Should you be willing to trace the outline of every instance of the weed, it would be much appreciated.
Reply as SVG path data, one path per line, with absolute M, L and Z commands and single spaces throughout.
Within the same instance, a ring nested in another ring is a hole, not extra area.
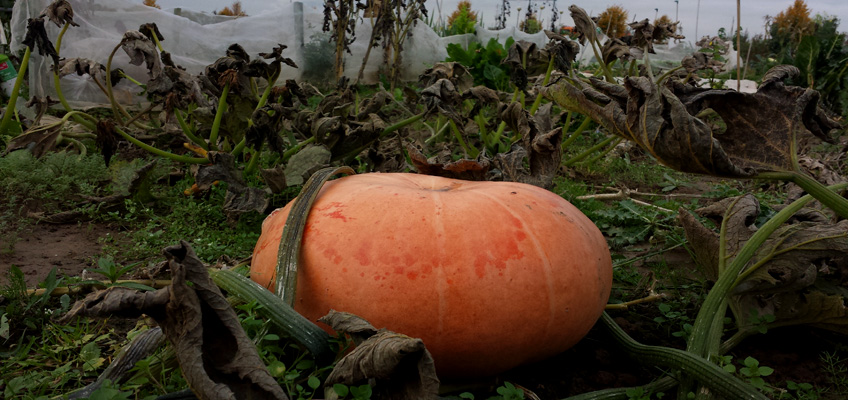
M 761 390 L 767 390 L 763 377 L 771 375 L 774 371 L 772 368 L 760 365 L 759 361 L 749 356 L 742 363 L 743 367 L 739 369 L 740 374 L 753 386 Z
M 820 359 L 823 365 L 823 370 L 827 377 L 829 383 L 832 388 L 833 392 L 841 397 L 848 396 L 848 359 L 842 358 L 839 355 L 836 351 L 830 352 L 826 351 L 820 354 Z
M 679 330 L 672 332 L 672 336 L 680 338 L 688 338 L 690 331 L 691 333 L 693 319 L 688 316 L 679 303 L 661 303 L 657 306 L 662 316 L 655 317 L 654 320 L 657 324 L 661 325 L 668 324 L 675 328 L 679 328 Z

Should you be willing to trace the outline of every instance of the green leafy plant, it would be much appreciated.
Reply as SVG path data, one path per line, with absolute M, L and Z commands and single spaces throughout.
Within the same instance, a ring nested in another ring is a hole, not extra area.
M 740 363 L 744 366 L 739 369 L 739 373 L 743 376 L 755 387 L 761 390 L 766 389 L 766 384 L 763 378 L 771 375 L 774 371 L 774 369 L 766 366 L 761 366 L 758 361 L 752 357 L 748 357 Z
M 371 399 L 372 394 L 372 389 L 370 385 L 350 386 L 342 384 L 333 384 L 332 389 L 340 399 L 363 400 Z
M 509 88 L 509 67 L 501 63 L 507 55 L 507 49 L 513 45 L 514 41 L 510 36 L 502 46 L 494 37 L 484 46 L 476 42 L 470 42 L 466 51 L 461 44 L 451 44 L 447 46 L 448 57 L 445 61 L 452 62 L 457 62 L 468 68 L 474 80 L 474 85 L 483 85 L 490 88 L 503 91 Z

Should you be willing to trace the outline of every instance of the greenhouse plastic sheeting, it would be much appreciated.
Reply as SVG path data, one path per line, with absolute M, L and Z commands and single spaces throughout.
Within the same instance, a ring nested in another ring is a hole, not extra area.
M 172 55 L 173 61 L 194 75 L 203 72 L 206 66 L 225 54 L 227 47 L 239 42 L 251 57 L 257 57 L 259 52 L 269 52 L 280 43 L 287 46 L 283 56 L 293 59 L 299 68 L 284 66 L 278 84 L 288 79 L 304 80 L 325 85 L 333 80 L 333 61 L 334 45 L 329 42 L 329 33 L 322 32 L 323 20 L 323 0 L 311 0 L 275 4 L 272 9 L 257 15 L 234 18 L 185 9 L 161 10 L 126 0 L 70 0 L 75 12 L 74 20 L 81 26 L 69 28 L 63 39 L 60 54 L 63 58 L 87 58 L 105 65 L 109 56 L 127 30 L 137 30 L 144 23 L 155 22 L 164 37 L 163 48 Z M 502 44 L 510 37 L 544 46 L 548 39 L 544 33 L 528 34 L 511 27 L 500 30 L 491 30 L 478 26 L 477 33 L 441 38 L 425 22 L 419 21 L 404 46 L 401 80 L 415 80 L 427 68 L 447 57 L 446 47 L 450 42 L 467 46 L 474 41 L 485 44 L 493 37 Z M 69 75 L 61 79 L 63 94 L 74 107 L 106 103 L 107 99 L 89 76 Z M 26 32 L 26 19 L 38 16 L 51 1 L 47 0 L 29 0 L 15 2 L 11 23 L 13 52 L 23 48 L 21 42 Z M 52 60 L 34 52 L 30 62 L 29 82 L 31 95 L 56 97 L 51 69 Z M 358 75 L 371 33 L 371 19 L 357 20 L 356 39 L 350 46 L 351 53 L 345 55 L 345 75 L 353 79 Z M 361 82 L 368 84 L 377 83 L 382 70 L 384 52 L 378 48 L 371 51 Z M 119 101 L 126 104 L 145 102 L 145 97 L 137 95 L 142 89 L 125 79 L 115 86 L 114 94 Z M 128 56 L 120 49 L 115 53 L 112 68 L 120 68 L 140 82 L 147 82 L 147 72 L 144 67 L 130 65 Z M 668 61 L 677 62 L 694 50 L 680 45 L 672 47 L 656 45 L 657 54 L 650 55 L 652 62 Z M 54 23 L 46 22 L 48 36 L 55 42 L 60 30 Z M 592 60 L 593 52 L 584 45 L 578 60 L 582 63 Z M 726 57 L 735 61 L 733 54 Z
M 318 0 L 281 4 L 264 13 L 216 22 L 219 17 L 183 9 L 160 10 L 124 0 L 97 1 L 87 0 L 70 0 L 75 12 L 74 20 L 81 26 L 69 28 L 63 39 L 59 55 L 64 58 L 87 58 L 105 65 L 110 54 L 127 30 L 137 30 L 144 23 L 155 22 L 164 38 L 163 48 L 172 55 L 174 62 L 194 74 L 202 72 L 206 66 L 225 54 L 227 48 L 234 43 L 241 44 L 252 58 L 262 52 L 270 52 L 278 43 L 288 46 L 283 55 L 294 60 L 300 68 L 294 69 L 284 65 L 280 80 L 309 78 L 325 82 L 332 76 L 333 44 L 328 42 L 329 34 L 323 32 L 323 2 Z M 412 37 L 407 40 L 403 51 L 402 79 L 415 80 L 422 71 L 447 57 L 445 45 L 433 30 L 422 21 L 412 30 Z M 106 98 L 89 76 L 70 75 L 62 78 L 62 92 L 75 107 L 107 102 Z M 12 19 L 13 51 L 21 50 L 27 19 L 38 16 L 51 1 L 45 0 L 30 0 L 15 2 Z M 50 58 L 40 56 L 34 52 L 30 62 L 30 94 L 40 96 L 50 95 L 55 98 Z M 358 74 L 371 32 L 369 18 L 357 22 L 356 40 L 351 46 L 351 54 L 346 54 L 345 75 L 352 78 Z M 122 103 L 139 103 L 145 101 L 138 86 L 124 80 L 114 87 L 116 96 Z M 147 82 L 146 68 L 130 65 L 126 54 L 120 49 L 114 57 L 112 68 L 120 68 L 140 82 Z M 373 49 L 363 76 L 363 83 L 377 83 L 384 52 Z M 60 30 L 54 23 L 46 22 L 48 37 L 55 42 Z

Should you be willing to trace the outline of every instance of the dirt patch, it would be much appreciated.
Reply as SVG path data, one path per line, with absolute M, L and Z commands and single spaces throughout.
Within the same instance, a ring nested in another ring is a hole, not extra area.
M 116 229 L 107 224 L 87 223 L 75 224 L 57 225 L 37 224 L 26 228 L 16 239 L 12 251 L 0 254 L 0 284 L 7 284 L 11 265 L 19 267 L 24 273 L 28 287 L 33 287 L 44 279 L 53 267 L 57 268 L 58 276 L 77 276 L 85 269 L 96 265 L 96 257 L 101 254 L 103 245 L 98 241 L 108 233 L 116 234 Z

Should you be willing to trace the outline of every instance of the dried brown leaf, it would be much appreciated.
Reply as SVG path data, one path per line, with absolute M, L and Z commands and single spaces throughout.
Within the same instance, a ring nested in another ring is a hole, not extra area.
M 798 167 L 793 162 L 795 142 L 799 135 L 811 133 L 828 141 L 828 131 L 839 125 L 829 119 L 818 106 L 819 95 L 815 90 L 785 86 L 781 80 L 792 73 L 794 66 L 771 71 L 757 93 L 750 94 L 727 90 L 704 90 L 690 89 L 686 86 L 659 87 L 646 77 L 625 78 L 624 87 L 628 97 L 622 98 L 608 84 L 600 85 L 592 81 L 595 86 L 590 90 L 584 82 L 564 79 L 552 88 L 545 89 L 544 93 L 564 108 L 588 115 L 616 135 L 632 141 L 649 152 L 662 163 L 676 170 L 725 177 L 749 177 L 762 172 L 793 171 Z M 714 110 L 727 128 L 722 133 L 696 115 L 708 109 Z M 598 92 L 606 96 L 591 95 Z
M 486 180 L 487 174 L 491 168 L 491 164 L 486 158 L 479 158 L 478 160 L 462 159 L 454 161 L 447 157 L 436 157 L 428 160 L 419 149 L 413 146 L 408 146 L 407 150 L 414 167 L 420 174 L 439 176 L 455 179 L 478 181 Z
M 69 25 L 77 27 L 80 25 L 73 21 L 74 13 L 72 6 L 67 0 L 56 0 L 46 7 L 39 17 L 40 18 L 45 16 L 58 27 L 62 27 L 66 23 L 71 24 Z
M 116 287 L 90 294 L 82 301 L 76 303 L 70 312 L 63 317 L 64 322 L 78 316 L 99 316 L 120 315 L 137 317 L 143 313 L 155 319 L 174 348 L 176 357 L 190 388 L 201 399 L 227 400 L 243 398 L 289 399 L 267 370 L 250 338 L 243 331 L 236 313 L 208 275 L 206 268 L 186 242 L 182 241 L 180 245 L 168 247 L 164 250 L 172 272 L 172 285 L 154 292 L 137 292 L 131 289 Z
M 138 66 L 145 64 L 150 78 L 154 79 L 160 76 L 162 72 L 162 68 L 160 58 L 154 43 L 148 39 L 145 35 L 138 31 L 134 30 L 129 30 L 123 36 L 121 42 L 121 46 L 130 59 L 130 63 Z
M 350 386 L 356 386 L 373 382 L 373 400 L 414 400 L 438 398 L 439 380 L 436 375 L 434 363 L 422 340 L 384 330 L 377 331 L 366 321 L 351 314 L 341 314 L 331 311 L 329 315 L 321 319 L 336 322 L 342 332 L 367 337 L 364 341 L 357 345 L 355 349 L 338 362 L 326 380 L 325 387 L 340 383 Z
M 752 316 L 774 315 L 776 319 L 773 323 L 778 326 L 808 324 L 848 334 L 848 308 L 844 305 L 848 294 L 845 281 L 848 276 L 848 220 L 837 223 L 799 221 L 785 224 L 772 234 L 756 252 L 746 268 L 763 263 L 736 287 L 729 299 L 731 309 L 742 325 L 758 325 Z M 753 224 L 760 211 L 759 203 L 752 195 L 727 199 L 696 211 L 700 216 L 713 220 L 717 226 L 725 219 L 726 254 L 731 261 L 756 231 Z M 679 217 L 695 254 L 697 263 L 708 279 L 717 280 L 720 235 L 705 226 L 687 212 L 681 212 Z

